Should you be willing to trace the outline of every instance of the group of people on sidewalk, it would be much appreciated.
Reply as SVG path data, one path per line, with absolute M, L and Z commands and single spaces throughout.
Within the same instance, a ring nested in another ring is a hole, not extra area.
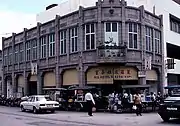
M 138 91 L 132 96 L 133 95 L 129 96 L 126 92 L 122 95 L 121 100 L 126 107 L 126 103 L 128 104 L 131 100 L 133 103 L 133 108 L 131 109 L 134 109 L 137 116 L 142 116 L 142 93 L 141 95 Z M 91 92 L 90 91 L 85 94 L 85 99 L 87 104 L 87 108 L 88 114 L 89 116 L 93 116 L 92 114 L 92 110 L 94 106 L 95 108 L 95 101 Z M 156 96 L 155 94 L 151 92 L 150 97 L 152 102 L 154 103 L 152 107 L 153 107 L 153 111 L 154 109 L 155 105 L 156 106 L 155 104 L 157 100 L 161 99 L 161 96 L 160 91 Z M 110 95 L 109 96 L 109 105 L 110 103 L 109 108 L 112 103 L 114 99 L 116 101 L 117 98 L 118 100 L 119 95 L 114 93 L 114 92 Z

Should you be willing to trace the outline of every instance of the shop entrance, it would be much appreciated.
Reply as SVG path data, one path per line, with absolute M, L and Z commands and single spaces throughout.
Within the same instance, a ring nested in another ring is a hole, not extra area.
M 37 95 L 37 81 L 29 81 L 29 85 L 28 83 L 29 87 L 29 95 Z

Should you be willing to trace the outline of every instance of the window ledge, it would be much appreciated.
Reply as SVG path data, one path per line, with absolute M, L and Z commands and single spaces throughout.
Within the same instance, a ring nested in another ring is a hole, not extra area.
M 41 60 L 46 60 L 46 57 L 42 58 L 39 59 Z
M 98 50 L 96 49 L 90 49 L 86 50 L 83 50 L 83 52 L 90 52 Z
M 67 56 L 67 54 L 60 54 L 60 56 Z
M 154 53 L 157 55 L 162 56 L 162 54 L 160 53 Z
M 78 51 L 74 52 L 71 52 L 70 55 L 77 54 L 80 52 Z
M 48 59 L 53 58 L 55 58 L 55 56 L 49 56 Z
M 128 48 L 128 50 L 135 51 L 141 51 L 143 50 L 132 48 Z

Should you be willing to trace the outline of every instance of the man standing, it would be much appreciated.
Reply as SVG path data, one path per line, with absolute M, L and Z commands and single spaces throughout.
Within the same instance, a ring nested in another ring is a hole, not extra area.
M 90 91 L 88 91 L 85 96 L 85 99 L 87 103 L 87 108 L 88 114 L 89 116 L 93 116 L 92 111 L 93 106 L 95 106 L 95 102 L 92 95 Z

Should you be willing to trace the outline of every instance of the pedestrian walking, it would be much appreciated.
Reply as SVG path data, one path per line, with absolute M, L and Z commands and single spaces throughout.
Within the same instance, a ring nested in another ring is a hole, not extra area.
M 95 106 L 95 102 L 91 92 L 89 90 L 85 95 L 85 99 L 87 104 L 87 108 L 88 114 L 89 116 L 93 116 L 92 111 L 93 106 Z
M 136 107 L 136 115 L 139 116 L 139 115 L 142 116 L 141 112 L 142 114 L 142 102 L 141 95 L 137 92 L 134 97 L 134 103 Z
M 156 97 L 154 93 L 152 92 L 151 91 L 151 95 L 152 107 L 152 108 L 153 113 L 156 109 Z

